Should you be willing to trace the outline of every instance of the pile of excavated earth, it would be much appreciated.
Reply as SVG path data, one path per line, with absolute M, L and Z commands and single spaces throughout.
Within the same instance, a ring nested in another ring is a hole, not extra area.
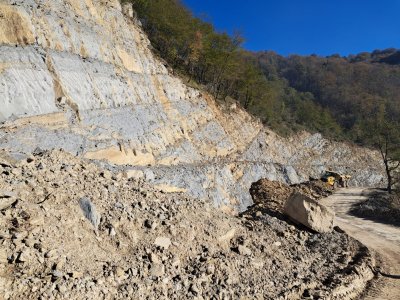
M 319 180 L 314 180 L 289 186 L 280 182 L 268 180 L 269 179 L 261 179 L 251 185 L 250 191 L 254 204 L 267 210 L 271 213 L 273 212 L 284 213 L 284 207 L 286 202 L 293 192 L 298 192 L 312 199 L 317 200 L 323 197 L 326 197 L 332 194 L 332 190 L 323 182 Z
M 351 299 L 361 291 L 372 274 L 369 267 L 374 263 L 367 249 L 338 228 L 330 233 L 321 234 L 253 208 L 240 216 L 225 215 L 210 202 L 194 199 L 182 193 L 165 193 L 140 180 L 128 179 L 121 173 L 112 173 L 96 164 L 60 151 L 42 151 L 38 148 L 33 154 L 15 161 L 4 151 L 0 157 L 0 293 L 6 299 L 198 299 Z M 283 194 L 291 193 L 291 188 L 282 185 Z
M 395 225 L 400 226 L 400 192 L 395 193 L 391 194 L 384 190 L 373 190 L 368 196 L 367 200 L 360 203 L 355 204 L 351 209 L 351 213 L 356 216 L 381 222 Z

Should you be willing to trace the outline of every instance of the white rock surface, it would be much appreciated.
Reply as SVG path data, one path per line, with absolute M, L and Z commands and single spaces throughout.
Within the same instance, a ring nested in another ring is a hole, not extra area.
M 333 230 L 334 212 L 323 205 L 318 203 L 317 201 L 295 191 L 287 201 L 285 205 L 285 214 L 295 221 L 302 224 L 311 229 L 318 232 L 323 233 L 328 233 Z

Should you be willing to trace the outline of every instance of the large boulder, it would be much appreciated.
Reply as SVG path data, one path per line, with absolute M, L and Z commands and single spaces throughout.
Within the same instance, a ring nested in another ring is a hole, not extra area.
M 323 233 L 327 233 L 332 231 L 333 229 L 334 212 L 322 205 L 317 202 L 317 201 L 297 192 L 295 192 L 290 196 L 285 205 L 284 211 L 286 215 L 295 221 L 302 224 L 311 229 L 318 232 Z

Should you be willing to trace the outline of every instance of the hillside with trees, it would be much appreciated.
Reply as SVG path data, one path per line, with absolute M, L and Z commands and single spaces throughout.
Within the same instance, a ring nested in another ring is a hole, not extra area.
M 237 101 L 247 110 L 261 119 L 264 123 L 283 135 L 304 129 L 314 132 L 320 132 L 327 137 L 343 140 L 350 140 L 359 144 L 377 146 L 376 139 L 371 139 L 371 132 L 378 132 L 382 127 L 379 123 L 383 120 L 391 126 L 390 134 L 399 135 L 400 101 L 400 50 L 390 49 L 342 57 L 336 54 L 328 57 L 293 55 L 286 58 L 270 51 L 257 53 L 249 52 L 242 47 L 243 39 L 239 34 L 233 36 L 216 31 L 213 25 L 195 16 L 179 0 L 124 0 L 131 2 L 152 42 L 155 52 L 167 62 L 175 72 L 183 76 L 187 81 L 201 85 L 220 101 Z
M 321 132 L 326 136 L 335 137 L 341 135 L 341 129 L 335 121 L 329 111 L 314 102 L 313 96 L 309 93 L 299 92 L 289 86 L 286 81 L 279 78 L 266 77 L 258 64 L 257 57 L 242 48 L 243 38 L 239 35 L 231 36 L 225 33 L 217 32 L 211 24 L 193 16 L 191 12 L 178 1 L 166 0 L 147 1 L 143 0 L 129 0 L 133 5 L 143 26 L 151 41 L 155 52 L 161 57 L 166 60 L 175 72 L 187 78 L 188 83 L 195 83 L 201 85 L 217 99 L 221 101 L 232 99 L 239 102 L 245 109 L 257 116 L 267 125 L 273 128 L 282 134 L 287 134 L 296 130 L 304 129 Z

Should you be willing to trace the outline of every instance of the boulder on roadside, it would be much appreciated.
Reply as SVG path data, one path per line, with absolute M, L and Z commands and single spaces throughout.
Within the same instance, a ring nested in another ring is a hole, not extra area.
M 288 199 L 285 204 L 284 213 L 292 219 L 297 222 L 302 224 L 307 227 L 313 230 L 321 233 L 325 233 L 332 232 L 333 228 L 334 212 L 317 202 L 317 201 L 295 191 Z

